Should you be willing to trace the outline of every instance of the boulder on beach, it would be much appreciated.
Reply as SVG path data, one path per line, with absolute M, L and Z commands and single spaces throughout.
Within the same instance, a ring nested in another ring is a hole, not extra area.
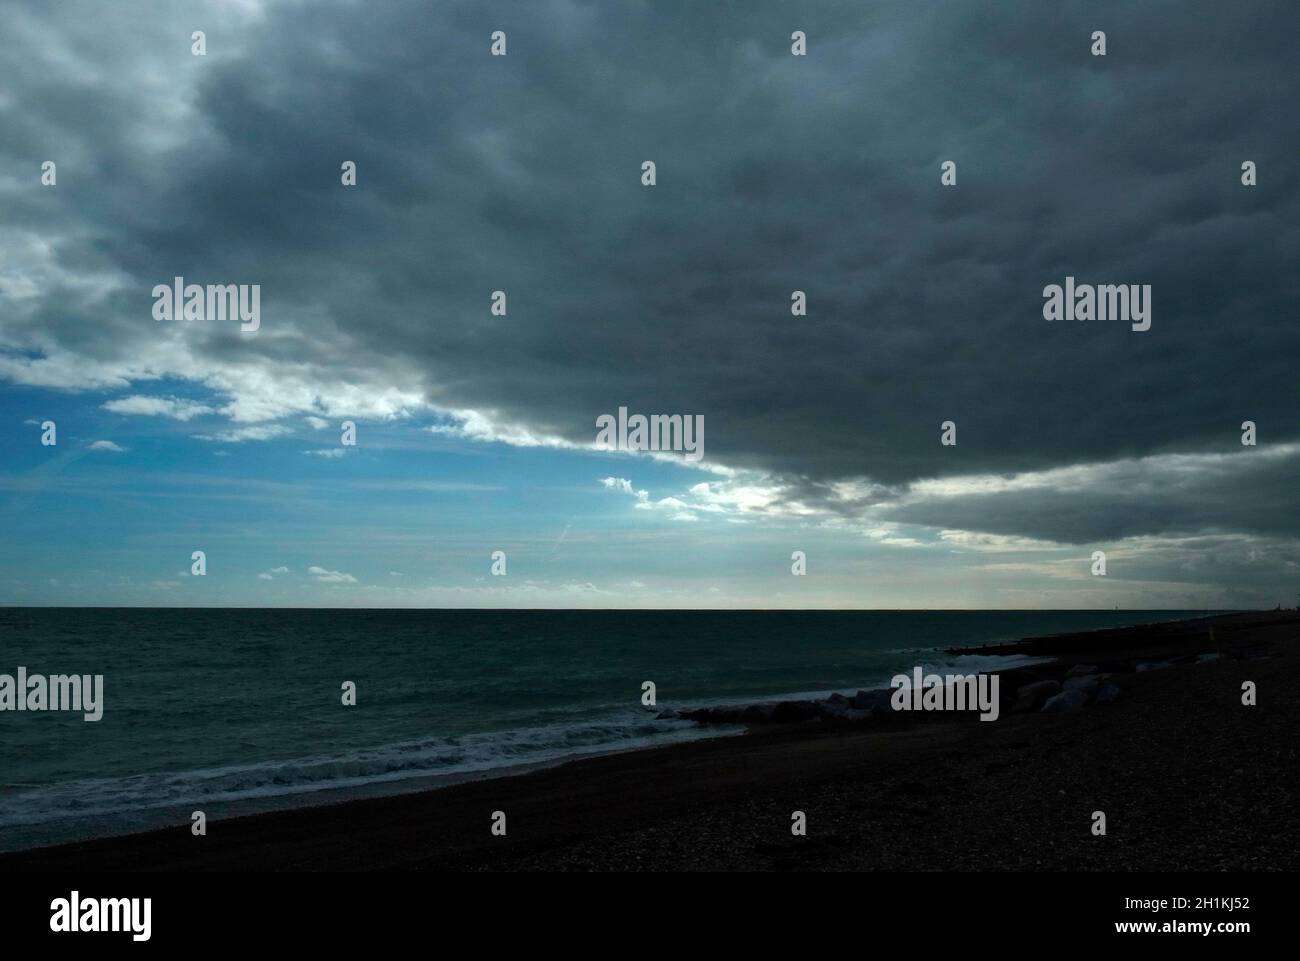
M 837 701 L 828 701 L 821 704 L 820 716 L 823 720 L 838 721 L 849 721 L 853 722 L 867 720 L 874 716 L 878 710 L 874 708 L 856 708 L 852 706 L 852 701 L 846 698 L 843 702 Z
M 1095 675 L 1068 677 L 1064 683 L 1064 690 L 1080 690 L 1089 695 L 1100 686 L 1100 678 Z
M 1071 667 L 1067 673 L 1067 677 L 1075 677 L 1094 674 L 1098 672 L 1098 666 L 1087 664 L 1076 664 Z
M 1098 692 L 1095 699 L 1097 703 L 1108 703 L 1117 700 L 1120 695 L 1121 689 L 1117 685 L 1108 683 L 1102 686 Z
M 820 711 L 817 702 L 809 701 L 784 701 L 775 705 L 771 717 L 772 721 L 782 723 L 795 723 L 809 720 L 819 715 Z
M 1083 707 L 1088 702 L 1088 693 L 1077 688 L 1064 690 L 1060 693 L 1048 698 L 1041 708 L 1041 712 L 1055 713 L 1075 710 Z
M 851 706 L 857 710 L 867 710 L 882 712 L 890 710 L 890 699 L 893 692 L 889 690 L 875 691 L 869 691 L 859 690 L 851 700 Z
M 744 723 L 762 723 L 770 721 L 772 717 L 774 709 L 774 705 L 770 704 L 757 704 L 747 706 L 741 713 L 740 720 Z
M 835 721 L 858 721 L 870 719 L 880 709 L 871 707 L 859 708 L 854 706 L 854 700 L 842 695 L 834 695 L 822 701 L 786 701 L 775 703 L 706 707 L 680 711 L 664 711 L 657 716 L 664 719 L 683 719 L 706 725 L 731 724 L 800 723 L 816 719 Z
M 743 723 L 743 715 L 744 709 L 737 707 L 708 707 L 699 709 L 680 711 L 677 716 L 681 719 L 693 721 L 702 724 L 734 724 Z
M 1017 691 L 1017 699 L 1011 710 L 1016 713 L 1035 711 L 1049 698 L 1061 692 L 1063 686 L 1057 681 L 1049 679 L 1024 685 Z

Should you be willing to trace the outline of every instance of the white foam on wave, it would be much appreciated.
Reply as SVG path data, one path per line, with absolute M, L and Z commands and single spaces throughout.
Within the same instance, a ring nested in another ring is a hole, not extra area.
M 422 739 L 333 754 L 204 769 L 100 779 L 84 779 L 34 787 L 0 785 L 0 829 L 135 811 L 296 795 L 429 777 L 462 774 L 549 762 L 572 756 L 619 751 L 709 736 L 691 722 L 655 719 L 656 710 L 632 708 L 591 721 L 563 723 L 519 730 Z
M 174 824 L 177 810 L 260 800 L 261 811 L 313 801 L 306 799 L 314 793 L 344 792 L 421 779 L 453 779 L 457 776 L 538 766 L 575 758 L 740 733 L 741 727 L 697 725 L 688 721 L 656 718 L 659 711 L 792 700 L 822 699 L 835 692 L 851 694 L 860 689 L 887 689 L 891 673 L 859 685 L 819 690 L 662 702 L 655 708 L 610 704 L 595 718 L 503 731 L 419 739 L 336 753 L 247 764 L 109 778 L 75 780 L 46 785 L 0 783 L 0 850 L 46 843 L 69 836 L 86 837 L 116 831 L 94 823 L 105 818 L 108 825 L 130 823 L 133 831 Z M 937 673 L 964 673 L 1005 669 L 1046 659 L 1021 656 L 976 655 L 944 656 L 931 648 L 898 651 L 901 671 L 918 664 Z M 41 825 L 80 824 L 77 831 L 44 830 Z

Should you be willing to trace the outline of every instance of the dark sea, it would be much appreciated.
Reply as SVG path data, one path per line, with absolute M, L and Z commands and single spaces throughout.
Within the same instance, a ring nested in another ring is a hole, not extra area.
M 377 793 L 391 793 L 584 755 L 735 733 L 676 720 L 656 720 L 659 710 L 886 687 L 892 675 L 920 666 L 943 673 L 1010 666 L 1017 658 L 943 655 L 937 648 L 1195 616 L 1192 611 L 914 612 L 726 612 L 225 610 L 0 608 L 0 674 L 104 674 L 104 718 L 87 724 L 81 714 L 0 711 L 0 851 L 171 825 L 188 832 L 191 811 L 204 810 L 209 819 Z M 657 685 L 657 707 L 641 705 L 644 681 Z M 342 705 L 342 684 L 356 683 L 357 706 Z

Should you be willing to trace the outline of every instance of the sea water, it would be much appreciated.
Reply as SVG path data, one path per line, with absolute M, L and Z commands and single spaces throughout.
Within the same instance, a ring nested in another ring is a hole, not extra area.
M 1198 612 L 843 612 L 457 611 L 88 609 L 0 608 L 0 671 L 104 676 L 101 720 L 87 724 L 79 713 L 0 713 L 0 851 L 171 825 L 186 831 L 194 809 L 214 817 L 403 790 L 579 756 L 735 733 L 655 716 L 664 709 L 886 688 L 892 675 L 915 668 L 964 673 L 1014 663 L 1002 657 L 952 657 L 936 649 L 1192 616 Z M 641 704 L 644 681 L 655 683 L 657 706 Z M 356 706 L 342 705 L 342 686 L 356 685 Z

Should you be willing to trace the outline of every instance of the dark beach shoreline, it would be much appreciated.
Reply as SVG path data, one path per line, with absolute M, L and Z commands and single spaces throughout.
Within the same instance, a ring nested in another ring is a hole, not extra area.
M 980 723 L 970 714 L 841 716 L 843 705 L 801 723 L 760 722 L 748 734 L 579 760 L 528 773 L 474 781 L 433 790 L 209 822 L 207 837 L 191 837 L 189 826 L 0 855 L 0 870 L 629 870 L 1297 870 L 1300 768 L 1294 737 L 1300 712 L 1300 614 L 1292 611 L 1240 614 L 1044 638 L 950 653 L 1017 654 L 1052 657 L 1052 661 L 1001 672 L 1003 713 L 995 723 Z M 1042 710 L 1043 703 L 1080 678 L 1088 697 L 1066 710 Z M 1258 687 L 1258 706 L 1241 705 L 1241 684 L 1248 679 Z M 490 834 L 492 811 L 507 813 L 507 837 Z M 791 836 L 791 812 L 807 814 L 807 837 Z M 1091 815 L 1106 812 L 1107 837 L 1091 836 Z M 1118 689 L 1114 699 L 1097 698 L 1106 684 Z

